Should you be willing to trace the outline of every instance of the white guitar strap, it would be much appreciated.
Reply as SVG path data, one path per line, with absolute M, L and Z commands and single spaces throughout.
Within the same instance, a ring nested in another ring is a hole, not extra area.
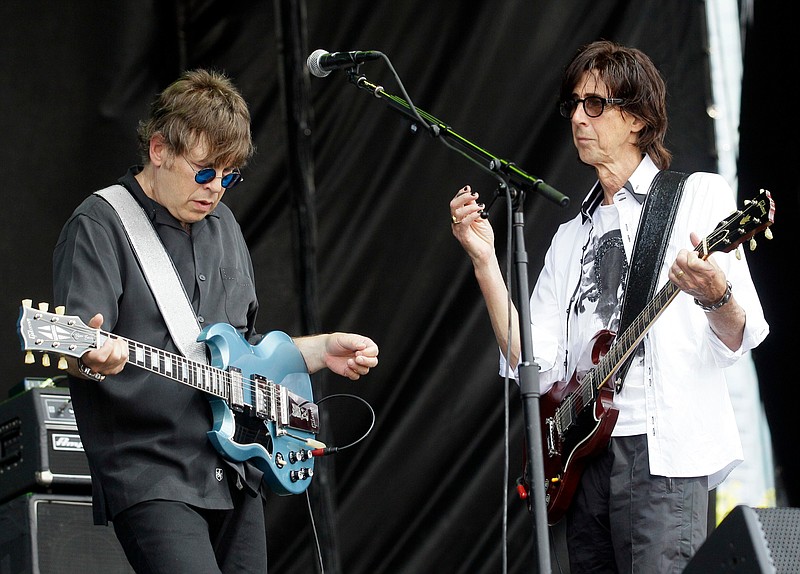
M 115 209 L 126 231 L 130 243 L 134 251 L 174 342 L 186 358 L 200 363 L 207 364 L 205 344 L 196 340 L 200 330 L 199 323 L 174 265 L 143 208 L 124 186 L 116 184 L 95 192 Z

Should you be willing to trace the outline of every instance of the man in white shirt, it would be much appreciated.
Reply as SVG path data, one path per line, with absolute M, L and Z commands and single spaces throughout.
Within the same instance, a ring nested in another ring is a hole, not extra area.
M 695 172 L 686 178 L 655 285 L 673 283 L 680 291 L 645 332 L 641 346 L 631 345 L 632 358 L 624 377 L 606 382 L 613 404 L 610 436 L 582 464 L 565 506 L 571 574 L 583 572 L 681 572 L 707 536 L 708 490 L 717 486 L 744 457 L 723 370 L 760 343 L 769 332 L 745 259 L 730 253 L 709 253 L 700 239 L 736 210 L 734 194 L 721 175 Z M 532 340 L 542 393 L 565 381 L 582 380 L 584 371 L 598 361 L 590 353 L 601 348 L 595 334 L 618 330 L 627 280 L 638 285 L 629 273 L 644 202 L 658 173 L 668 169 L 672 156 L 663 144 L 667 126 L 664 82 L 651 60 L 638 50 L 599 40 L 581 49 L 565 70 L 560 93 L 560 113 L 571 122 L 574 143 L 581 162 L 594 168 L 598 179 L 575 218 L 561 225 L 552 240 L 530 300 Z M 476 191 L 465 185 L 450 202 L 453 233 L 470 257 L 501 352 L 501 372 L 515 373 L 520 359 L 519 324 L 513 307 L 510 333 L 508 292 L 494 249 L 494 235 Z M 619 381 L 618 393 L 610 389 Z

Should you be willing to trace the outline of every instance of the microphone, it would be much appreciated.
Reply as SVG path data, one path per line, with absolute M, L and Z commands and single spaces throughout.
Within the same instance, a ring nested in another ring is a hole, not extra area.
M 381 53 L 377 51 L 360 51 L 338 52 L 330 53 L 322 49 L 317 49 L 307 58 L 307 66 L 312 75 L 322 78 L 330 74 L 331 70 L 350 67 L 358 65 L 366 61 L 378 59 L 381 57 Z

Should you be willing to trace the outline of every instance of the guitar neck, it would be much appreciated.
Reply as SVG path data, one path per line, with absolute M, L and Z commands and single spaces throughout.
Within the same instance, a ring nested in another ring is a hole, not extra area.
M 238 410 L 251 409 L 261 418 L 272 421 L 287 419 L 286 413 L 293 403 L 293 399 L 288 392 L 279 385 L 260 375 L 253 375 L 252 379 L 244 379 L 240 368 L 232 366 L 225 370 L 119 336 L 99 330 L 97 343 L 100 347 L 104 341 L 103 337 L 116 338 L 125 341 L 128 347 L 128 362 L 138 367 L 220 398 L 231 408 Z
M 169 352 L 100 330 L 97 343 L 98 347 L 104 343 L 105 338 L 119 339 L 125 342 L 128 348 L 128 363 L 157 374 L 169 379 L 222 398 L 227 401 L 231 401 L 232 378 L 231 373 L 203 363 L 197 362 L 180 355 Z
M 607 382 L 610 377 L 616 373 L 625 361 L 629 358 L 650 328 L 681 290 L 671 282 L 667 282 L 649 302 L 624 332 L 616 337 L 614 344 L 598 363 L 592 373 L 596 387 L 600 388 Z
M 30 300 L 23 300 L 17 330 L 26 351 L 26 363 L 33 363 L 33 351 L 42 352 L 49 365 L 48 352 L 56 352 L 63 356 L 59 361 L 59 368 L 67 368 L 66 360 L 60 365 L 66 355 L 79 358 L 89 350 L 102 347 L 107 340 L 118 340 L 127 344 L 129 364 L 220 398 L 234 412 L 248 412 L 260 419 L 302 430 L 317 430 L 310 426 L 318 421 L 316 406 L 304 396 L 292 391 L 290 387 L 275 383 L 266 373 L 245 371 L 251 363 L 247 361 L 237 364 L 236 358 L 224 369 L 131 340 L 109 332 L 89 327 L 76 316 L 49 313 L 42 303 L 39 309 L 32 308 Z M 276 365 L 258 364 L 265 369 L 284 368 L 295 369 L 282 375 L 291 385 L 301 373 L 307 375 L 302 357 L 287 335 L 275 331 L 267 340 L 281 349 L 281 343 L 288 343 L 288 350 L 277 357 Z M 233 339 L 223 345 L 227 348 L 235 350 L 239 358 L 250 355 L 251 348 L 231 325 L 223 325 L 214 336 L 225 342 L 228 335 Z

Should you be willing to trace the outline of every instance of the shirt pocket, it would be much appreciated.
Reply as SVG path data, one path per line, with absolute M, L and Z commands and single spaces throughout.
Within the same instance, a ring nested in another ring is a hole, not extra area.
M 255 289 L 250 277 L 236 268 L 220 268 L 220 275 L 224 291 L 224 309 L 228 323 L 240 330 L 247 327 L 247 316 L 255 301 Z

